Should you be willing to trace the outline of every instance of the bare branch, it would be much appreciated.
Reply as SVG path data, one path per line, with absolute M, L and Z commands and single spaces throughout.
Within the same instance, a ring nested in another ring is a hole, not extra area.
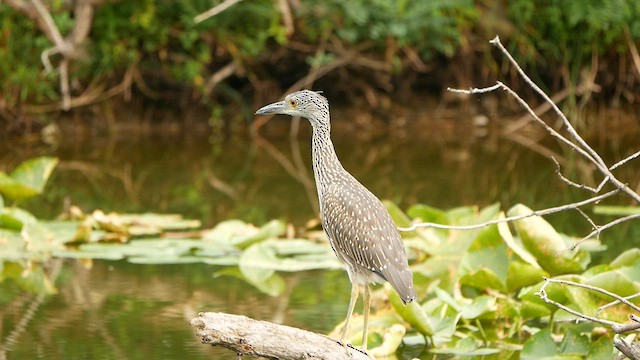
M 594 236 L 598 236 L 602 231 L 624 222 L 635 219 L 640 218 L 640 214 L 632 214 L 627 216 L 619 218 L 604 225 L 598 226 L 591 232 L 566 250 L 571 251 L 581 244 L 585 241 Z
M 544 216 L 563 211 L 577 208 L 584 205 L 596 202 L 609 197 L 618 193 L 618 189 L 599 195 L 582 201 L 535 211 L 527 214 L 492 220 L 477 224 L 469 225 L 448 225 L 432 223 L 417 223 L 413 224 L 409 227 L 399 227 L 399 231 L 413 231 L 420 227 L 454 230 L 470 230 L 482 228 L 487 226 L 505 222 L 509 222 L 535 216 Z M 640 216 L 639 214 L 635 216 Z
M 578 287 L 593 291 L 598 292 L 611 297 L 624 304 L 630 307 L 635 311 L 640 312 L 640 307 L 632 303 L 625 298 L 601 288 L 594 286 L 586 284 L 579 283 L 567 280 L 558 279 L 544 278 L 547 283 L 556 283 L 561 284 Z
M 537 294 L 543 301 L 547 303 L 555 306 L 571 314 L 583 319 L 612 327 L 620 324 L 615 322 L 584 314 L 581 313 L 551 299 L 548 296 L 545 289 L 548 284 L 551 283 L 550 279 L 545 278 L 545 282 Z
M 613 170 L 626 163 L 640 156 L 640 151 L 639 151 L 635 153 L 626 158 L 621 160 L 609 168 L 611 170 Z
M 623 339 L 614 339 L 614 345 L 623 355 L 632 360 L 636 360 L 640 359 L 640 347 L 636 344 L 630 344 L 626 343 Z
M 194 22 L 199 23 L 211 17 L 215 16 L 229 8 L 237 3 L 241 2 L 243 0 L 225 0 L 225 1 L 206 11 L 194 17 Z
M 620 334 L 640 329 L 640 322 L 637 321 L 637 317 L 631 316 L 630 317 L 634 322 L 632 323 L 624 324 L 600 318 L 597 316 L 601 310 L 594 316 L 587 315 L 572 309 L 556 301 L 549 298 L 545 289 L 548 284 L 555 283 L 583 288 L 592 291 L 598 292 L 612 297 L 621 303 L 623 303 L 636 311 L 640 310 L 640 308 L 627 300 L 628 299 L 598 287 L 566 280 L 544 278 L 545 282 L 537 294 L 542 300 L 584 320 L 599 323 L 611 327 L 615 333 Z
M 605 178 L 605 181 L 602 182 L 598 188 L 594 188 L 584 184 L 579 184 L 572 181 L 565 177 L 561 172 L 561 168 L 559 162 L 554 158 L 556 157 L 551 157 L 556 166 L 556 173 L 559 178 L 564 182 L 571 186 L 575 187 L 579 189 L 585 189 L 590 191 L 594 193 L 598 193 L 601 189 L 605 182 L 609 178 Z
M 616 300 L 600 307 L 599 306 L 598 312 L 595 314 L 597 315 L 604 310 L 610 307 L 620 304 L 621 302 L 620 300 Z M 640 293 L 636 293 L 636 294 L 631 295 L 624 298 L 624 299 L 629 300 L 639 297 L 640 297 Z M 632 314 L 630 315 L 632 320 L 637 321 L 635 315 Z
M 511 55 L 501 43 L 499 37 L 497 36 L 489 42 L 498 47 L 529 86 L 541 96 L 545 101 L 549 103 L 560 118 L 571 136 L 576 140 L 579 146 L 560 135 L 552 128 L 538 118 L 528 105 L 514 92 L 505 85 L 505 89 L 515 97 L 527 110 L 535 120 L 541 123 L 551 134 L 577 151 L 596 166 L 604 176 L 609 178 L 612 183 L 640 204 L 640 194 L 635 192 L 613 175 L 600 156 L 593 148 L 589 146 L 586 142 L 577 132 L 573 126 L 564 114 L 552 100 L 530 79 Z

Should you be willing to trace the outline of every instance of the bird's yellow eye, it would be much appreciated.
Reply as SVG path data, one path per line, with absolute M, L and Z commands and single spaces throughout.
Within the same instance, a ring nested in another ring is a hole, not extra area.
M 288 102 L 291 107 L 295 107 L 294 108 L 298 106 L 298 101 L 295 99 L 290 99 Z

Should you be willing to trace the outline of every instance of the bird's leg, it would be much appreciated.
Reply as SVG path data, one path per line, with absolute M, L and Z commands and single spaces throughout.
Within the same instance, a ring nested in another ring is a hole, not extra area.
M 364 322 L 363 331 L 362 346 L 362 350 L 366 352 L 367 350 L 368 328 L 368 321 L 370 309 L 371 301 L 371 295 L 369 283 L 365 285 L 363 298 L 364 306 Z
M 348 310 L 346 319 L 342 333 L 339 342 L 344 346 L 349 354 L 349 351 L 345 340 L 348 329 L 350 318 L 352 314 L 358 297 L 359 291 L 359 285 L 352 281 L 352 286 L 351 297 Z

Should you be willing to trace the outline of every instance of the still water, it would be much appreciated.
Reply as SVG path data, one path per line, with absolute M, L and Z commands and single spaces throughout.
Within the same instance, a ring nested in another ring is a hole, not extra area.
M 10 281 L 0 282 L 0 359 L 236 359 L 230 351 L 201 345 L 187 322 L 202 310 L 234 313 L 326 333 L 344 318 L 349 298 L 349 284 L 345 271 L 319 271 L 285 275 L 288 290 L 277 299 L 264 295 L 239 279 L 217 275 L 218 267 L 200 264 L 155 266 L 103 261 L 54 260 L 44 265 L 55 279 L 56 295 L 38 297 Z M 309 128 L 302 122 L 298 136 L 289 135 L 289 119 L 275 119 L 261 130 L 261 137 L 211 135 L 206 128 L 170 130 L 124 131 L 105 136 L 84 131 L 66 131 L 55 146 L 36 142 L 3 145 L 0 159 L 5 169 L 35 155 L 52 155 L 62 160 L 42 198 L 24 205 L 41 218 L 53 218 L 71 204 L 89 212 L 98 208 L 106 211 L 179 213 L 202 220 L 206 227 L 226 219 L 238 218 L 258 224 L 281 217 L 300 229 L 315 217 L 315 190 L 310 170 Z M 501 202 L 504 209 L 520 202 L 537 209 L 582 199 L 584 195 L 557 181 L 554 164 L 544 156 L 503 137 L 491 127 L 477 128 L 465 117 L 413 128 L 395 129 L 390 125 L 370 126 L 336 122 L 333 131 L 336 150 L 345 167 L 381 198 L 393 200 L 404 208 L 419 201 L 440 208 Z M 588 226 L 574 214 L 562 214 L 548 219 L 561 230 L 574 234 L 585 233 Z M 612 161 L 632 153 L 640 144 L 602 141 L 602 150 Z M 588 182 L 590 171 L 580 172 L 580 164 L 550 142 L 548 147 L 568 159 L 568 173 Z M 406 348 L 399 358 L 432 358 L 420 349 Z M 602 239 L 617 245 L 624 236 L 614 233 Z M 623 227 L 620 231 L 637 239 L 638 228 Z M 628 177 L 639 178 L 636 169 Z

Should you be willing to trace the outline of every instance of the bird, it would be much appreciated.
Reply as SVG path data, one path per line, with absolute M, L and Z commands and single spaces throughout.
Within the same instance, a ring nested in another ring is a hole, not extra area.
M 368 322 L 371 300 L 370 284 L 389 282 L 405 305 L 416 300 L 416 293 L 404 246 L 399 232 L 388 211 L 380 200 L 345 169 L 338 158 L 331 139 L 329 101 L 319 92 L 308 90 L 302 90 L 286 95 L 284 100 L 267 105 L 257 110 L 256 115 L 281 114 L 306 118 L 312 126 L 312 164 L 319 202 L 321 222 L 330 244 L 337 258 L 344 264 L 352 285 L 351 294 L 347 315 L 339 342 L 349 352 L 345 339 L 350 320 L 358 297 L 362 289 L 364 308 L 363 333 L 361 350 L 367 352 L 367 340 Z

